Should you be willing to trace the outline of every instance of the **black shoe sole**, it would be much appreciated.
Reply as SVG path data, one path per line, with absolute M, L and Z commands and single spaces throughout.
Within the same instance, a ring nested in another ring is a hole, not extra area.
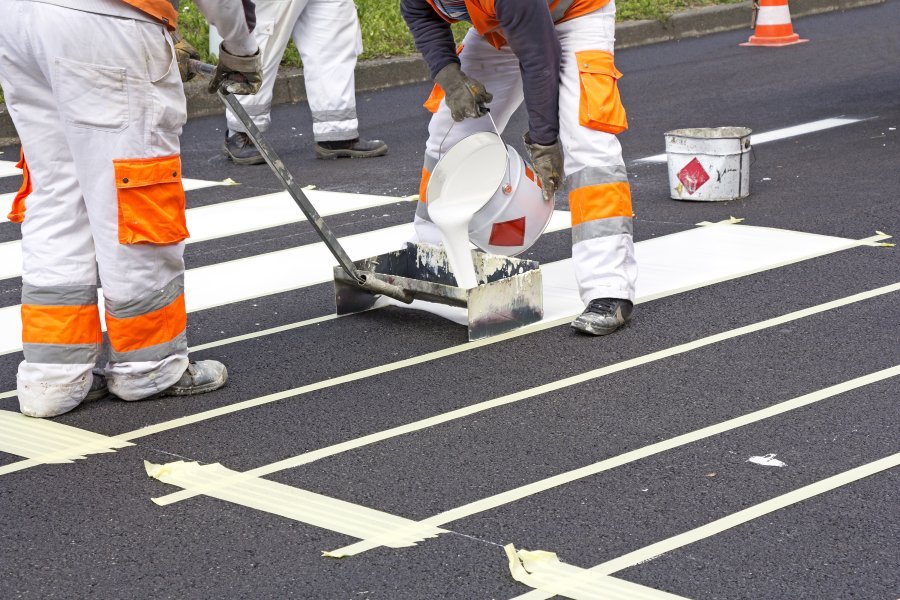
M 386 155 L 388 150 L 387 146 L 382 147 L 374 150 L 366 151 L 360 151 L 348 149 L 336 149 L 332 150 L 316 146 L 315 148 L 316 158 L 324 160 L 332 160 L 340 158 L 369 158 L 382 156 Z
M 222 150 L 224 155 L 235 164 L 242 165 L 252 165 L 263 164 L 266 162 L 264 157 L 261 154 L 249 157 L 236 157 L 226 148 Z

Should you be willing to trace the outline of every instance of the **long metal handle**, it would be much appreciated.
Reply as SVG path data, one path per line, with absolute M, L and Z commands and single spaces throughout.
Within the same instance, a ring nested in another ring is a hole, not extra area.
M 326 246 L 347 274 L 359 283 L 363 284 L 366 278 L 359 274 L 353 262 L 338 241 L 331 230 L 320 216 L 275 151 L 258 129 L 243 107 L 234 95 L 225 93 L 219 90 L 217 95 L 235 115 L 245 128 L 247 133 L 289 194 L 306 216 L 309 222 L 321 237 Z

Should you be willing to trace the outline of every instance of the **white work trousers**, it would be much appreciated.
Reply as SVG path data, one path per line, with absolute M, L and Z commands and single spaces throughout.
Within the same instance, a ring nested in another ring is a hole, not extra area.
M 314 139 L 318 141 L 334 141 L 349 140 L 359 137 L 355 95 L 355 68 L 358 56 L 362 51 L 362 39 L 354 0 L 256 0 L 257 23 L 253 35 L 260 48 L 262 59 L 262 86 L 256 95 L 237 97 L 261 132 L 268 130 L 271 124 L 271 108 L 277 72 L 289 40 L 293 39 L 302 59 L 305 88 L 312 116 Z M 245 128 L 229 110 L 227 114 L 227 127 L 230 132 L 244 132 Z
M 183 324 L 183 243 L 120 243 L 121 228 L 129 226 L 130 214 L 122 212 L 118 187 L 136 190 L 139 198 L 152 204 L 158 178 L 176 200 L 181 189 L 179 136 L 186 117 L 186 103 L 172 44 L 165 27 L 149 22 L 112 17 L 36 2 L 21 0 L 3 3 L 3 25 L 0 29 L 0 82 L 31 173 L 33 191 L 25 200 L 25 216 L 22 226 L 23 276 L 23 336 L 25 359 L 18 368 L 18 395 L 22 413 L 34 416 L 53 416 L 71 410 L 83 400 L 90 386 L 101 339 L 97 299 L 98 264 L 112 349 L 106 369 L 110 391 L 127 401 L 141 399 L 170 386 L 181 377 L 188 363 Z M 136 164 L 132 181 L 123 183 L 114 162 L 125 159 Z M 139 328 L 171 331 L 174 337 L 145 340 Z M 161 164 L 156 157 L 169 157 Z
M 600 190 L 600 196 L 612 193 L 600 188 L 610 185 L 618 195 L 626 193 L 627 216 L 584 220 L 576 217 L 576 210 L 573 205 L 573 260 L 581 297 L 585 304 L 596 298 L 634 299 L 637 268 L 633 245 L 633 228 L 627 177 L 620 144 L 615 135 L 580 125 L 581 75 L 576 54 L 586 51 L 613 53 L 615 28 L 615 4 L 611 2 L 601 10 L 555 25 L 562 49 L 559 101 L 559 137 L 564 154 L 565 185 L 557 193 L 557 198 L 566 193 L 575 205 L 574 195 L 584 190 Z M 501 132 L 524 99 L 519 61 L 508 45 L 498 51 L 472 28 L 463 40 L 460 58 L 462 71 L 482 83 L 494 97 L 489 106 L 494 121 Z M 424 162 L 423 182 L 427 182 L 441 154 L 460 140 L 476 132 L 494 130 L 489 117 L 454 122 L 446 104 L 443 100 L 430 122 Z M 427 202 L 419 202 L 415 220 L 417 240 L 440 245 L 440 233 L 427 216 Z

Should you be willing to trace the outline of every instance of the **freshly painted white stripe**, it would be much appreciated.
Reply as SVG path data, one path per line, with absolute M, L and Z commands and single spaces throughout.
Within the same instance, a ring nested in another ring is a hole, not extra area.
M 508 559 L 511 575 L 516 580 L 538 590 L 576 600 L 685 600 L 684 597 L 676 595 L 605 575 L 596 574 L 586 575 L 583 568 L 561 562 L 554 552 L 518 550 L 511 543 L 504 547 Z M 579 585 L 570 585 L 575 578 L 579 581 Z
M 785 128 L 763 133 L 754 133 L 751 137 L 751 144 L 755 146 L 766 143 L 803 135 L 838 127 L 859 122 L 866 119 L 840 118 L 830 118 L 804 124 Z M 660 154 L 639 159 L 634 162 L 643 163 L 663 163 L 667 162 L 667 154 Z
M 188 312 L 196 311 L 300 288 L 333 280 L 333 268 L 337 263 L 323 242 L 188 270 L 185 275 L 186 303 Z M 411 223 L 341 238 L 340 243 L 354 260 L 397 250 L 414 235 L 414 226 Z M 20 304 L 0 309 L 0 355 L 21 350 Z M 555 211 L 547 231 L 570 228 L 570 214 L 564 211 Z M 101 294 L 101 320 L 103 315 Z
M 17 161 L 0 161 L 0 177 L 19 176 L 21 175 L 22 171 L 15 166 Z
M 183 179 L 182 181 L 185 191 L 189 191 L 223 185 L 231 185 L 224 182 L 193 179 Z M 11 209 L 15 193 L 0 194 L 0 222 L 2 222 Z M 16 169 L 16 174 L 21 174 L 20 170 Z M 2 170 L 3 166 L 0 166 L 0 170 Z M 0 173 L 0 177 L 4 176 Z
M 634 450 L 576 469 L 497 494 L 441 513 L 418 522 L 425 532 L 432 532 L 437 527 L 499 507 L 587 477 L 704 439 L 771 418 L 847 392 L 900 375 L 900 365 L 819 390 L 781 403 Z M 370 539 L 326 553 L 330 556 L 339 557 L 353 556 L 384 545 L 384 539 Z M 415 529 L 405 529 L 402 533 L 405 539 L 415 536 Z M 385 539 L 390 540 L 390 532 Z
M 277 193 L 231 201 L 186 210 L 187 226 L 192 236 L 185 241 L 189 244 L 240 234 L 297 222 L 305 221 L 306 217 L 286 192 Z M 411 201 L 407 198 L 306 190 L 307 195 L 319 214 L 323 217 L 397 203 Z M 21 276 L 22 257 L 21 241 L 17 240 L 0 244 L 0 279 L 12 278 Z M 200 186 L 222 185 L 218 182 L 202 182 L 191 179 L 205 185 Z M 2 212 L 0 219 L 7 213 Z
M 0 410 L 0 451 L 27 458 L 35 464 L 68 463 L 78 459 L 83 459 L 89 454 L 112 452 L 117 449 L 133 445 L 131 442 L 102 435 L 48 420 L 31 418 L 15 412 Z
M 900 452 L 833 476 L 782 495 L 719 519 L 708 524 L 645 547 L 586 570 L 582 574 L 568 578 L 568 584 L 579 587 L 597 575 L 609 575 L 652 559 L 672 551 L 772 513 L 779 510 L 900 465 Z M 513 600 L 547 600 L 556 594 L 537 590 L 518 596 Z
M 382 535 L 386 532 L 407 527 L 412 520 L 276 482 L 258 478 L 244 478 L 234 485 L 217 488 L 208 495 L 219 499 L 358 538 L 365 538 L 371 535 Z M 228 469 L 219 464 L 201 465 L 195 462 L 180 461 L 161 465 L 144 462 L 148 475 L 161 481 L 188 490 L 209 488 L 211 482 L 234 478 L 237 472 Z M 416 540 L 411 539 L 407 541 L 398 536 L 393 538 L 394 548 L 413 546 Z M 446 532 L 436 528 L 432 535 Z

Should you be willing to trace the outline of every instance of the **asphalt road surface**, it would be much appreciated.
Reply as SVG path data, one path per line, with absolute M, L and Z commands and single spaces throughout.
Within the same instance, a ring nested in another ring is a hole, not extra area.
M 184 174 L 202 186 L 187 193 L 195 240 L 186 249 L 193 357 L 222 359 L 231 371 L 227 387 L 203 397 L 130 403 L 112 400 L 89 404 L 49 422 L 18 418 L 14 391 L 18 349 L 16 314 L 21 285 L 15 224 L 0 224 L 0 393 L 0 598 L 235 598 L 398 599 L 623 598 L 851 598 L 896 600 L 900 595 L 900 407 L 900 254 L 875 232 L 900 234 L 900 0 L 883 5 L 795 20 L 795 28 L 810 43 L 781 49 L 738 47 L 748 30 L 622 51 L 617 58 L 631 128 L 621 136 L 633 190 L 642 287 L 632 324 L 609 338 L 579 337 L 563 320 L 477 345 L 467 343 L 465 327 L 425 311 L 391 307 L 333 319 L 333 290 L 316 235 L 284 198 L 268 168 L 231 166 L 221 155 L 223 118 L 193 119 L 183 136 Z M 317 186 L 313 199 L 339 237 L 352 236 L 355 259 L 375 254 L 406 236 L 415 206 L 428 115 L 420 106 L 430 87 L 422 84 L 357 96 L 362 133 L 389 142 L 389 156 L 365 161 L 316 161 L 307 105 L 275 107 L 270 140 L 303 185 Z M 673 128 L 747 126 L 755 130 L 750 198 L 720 204 L 670 200 L 666 165 L 639 160 L 664 152 L 663 133 Z M 549 272 L 571 256 L 566 227 L 546 234 L 527 254 Z M 527 124 L 521 110 L 506 129 L 507 139 L 516 145 Z M 515 555 L 516 580 L 504 545 L 558 555 Z M 0 176 L 0 195 L 15 191 L 20 179 Z M 6 173 L 18 149 L 4 148 Z M 321 555 L 349 547 L 341 560 Z

